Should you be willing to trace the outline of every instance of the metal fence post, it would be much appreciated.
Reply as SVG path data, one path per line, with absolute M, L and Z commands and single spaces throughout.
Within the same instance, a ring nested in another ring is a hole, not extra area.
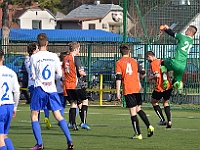
M 102 92 L 103 86 L 103 75 L 101 73 L 99 79 L 100 79 L 99 88 L 99 96 L 100 102 L 100 106 L 102 106 L 103 94 L 103 90 Z
M 88 84 L 88 88 L 90 88 L 91 78 L 90 71 L 91 73 L 91 44 L 88 44 L 88 74 L 87 78 Z

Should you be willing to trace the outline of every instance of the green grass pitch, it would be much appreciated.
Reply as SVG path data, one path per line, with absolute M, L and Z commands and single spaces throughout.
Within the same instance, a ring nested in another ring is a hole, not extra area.
M 92 129 L 89 131 L 79 128 L 79 131 L 71 131 L 71 135 L 73 139 L 75 147 L 75 150 L 134 150 L 180 150 L 200 150 L 200 110 L 172 110 L 172 119 L 173 125 L 171 129 L 167 129 L 163 126 L 158 126 L 157 123 L 159 120 L 155 113 L 153 109 L 144 109 L 144 110 L 148 116 L 151 123 L 155 129 L 154 135 L 148 139 L 146 128 L 143 122 L 139 119 L 140 123 L 141 131 L 143 136 L 143 140 L 138 140 L 129 138 L 134 134 L 130 118 L 128 109 L 120 107 L 96 106 L 90 106 L 88 113 L 88 123 Z M 30 114 L 29 105 L 19 105 L 17 114 L 16 118 L 13 119 L 9 133 L 9 136 L 12 140 L 16 150 L 27 150 L 31 147 L 36 143 L 32 133 L 31 125 L 30 120 Z M 41 126 L 44 145 L 46 150 L 65 150 L 67 146 L 65 138 L 60 128 L 54 118 L 51 112 L 50 119 L 52 123 L 52 127 L 49 131 L 45 128 L 45 124 L 43 123 L 44 117 L 43 111 L 41 114 Z M 69 106 L 66 107 L 65 114 L 65 118 L 68 119 L 68 113 Z M 77 123 L 79 123 L 79 115 L 77 118 Z

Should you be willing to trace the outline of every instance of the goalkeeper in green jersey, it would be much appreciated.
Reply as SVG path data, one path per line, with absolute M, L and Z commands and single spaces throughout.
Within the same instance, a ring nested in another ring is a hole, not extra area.
M 180 90 L 183 88 L 182 77 L 184 73 L 186 66 L 187 62 L 187 58 L 193 43 L 193 39 L 196 32 L 197 32 L 197 28 L 195 26 L 191 25 L 186 29 L 185 34 L 186 35 L 179 33 L 175 33 L 170 29 L 168 25 L 164 25 L 163 27 L 162 25 L 161 31 L 165 31 L 168 34 L 174 37 L 178 40 L 178 43 L 176 49 L 174 58 L 170 58 L 165 60 L 161 63 L 161 70 L 163 74 L 163 87 L 167 87 L 168 83 L 166 72 L 169 71 L 173 71 L 174 73 L 174 75 L 173 86 L 179 90 Z

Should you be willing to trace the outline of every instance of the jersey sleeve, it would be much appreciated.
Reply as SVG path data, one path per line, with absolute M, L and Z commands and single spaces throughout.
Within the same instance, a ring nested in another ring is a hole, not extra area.
M 75 63 L 75 65 L 78 71 L 83 70 L 84 70 L 84 68 L 82 64 L 80 59 L 78 57 L 74 57 Z
M 19 85 L 16 73 L 14 73 L 13 86 L 13 92 L 12 90 L 13 94 L 13 101 L 15 102 L 14 107 L 15 105 L 15 109 L 16 111 L 19 102 L 20 96 L 20 85 Z
M 62 76 L 62 70 L 60 65 L 60 61 L 56 53 L 55 56 L 55 66 L 56 76 L 57 78 L 61 78 Z
M 121 67 L 120 66 L 120 62 L 118 60 L 116 63 L 116 74 L 122 74 Z
M 179 33 L 175 33 L 175 38 L 179 40 L 180 40 L 183 35 L 184 34 Z
M 25 68 L 28 73 L 30 73 L 30 58 L 24 61 L 25 65 Z

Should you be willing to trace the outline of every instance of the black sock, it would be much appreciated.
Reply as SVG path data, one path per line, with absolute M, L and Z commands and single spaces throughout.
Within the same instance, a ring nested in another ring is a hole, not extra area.
M 168 106 L 164 107 L 164 108 L 167 118 L 168 122 L 171 121 L 171 115 L 170 108 L 171 107 Z
M 81 119 L 82 123 L 86 124 L 84 123 L 86 123 L 87 114 L 88 106 L 86 105 L 82 105 L 81 112 Z
M 140 112 L 136 112 L 138 113 L 140 117 L 143 121 L 147 127 L 147 129 L 150 125 L 149 121 L 144 111 L 142 110 L 138 111 Z
M 140 130 L 139 123 L 137 116 L 135 115 L 136 116 L 131 116 L 132 124 L 134 130 L 136 134 L 136 135 L 140 135 L 141 134 Z
M 165 121 L 165 119 L 163 115 L 162 111 L 159 105 L 155 105 L 157 106 L 153 106 L 154 109 L 157 115 L 160 119 L 161 121 Z
M 71 110 L 71 119 L 72 125 L 76 125 L 76 108 L 70 108 Z
M 79 116 L 81 120 L 81 123 L 83 123 L 82 118 L 82 109 L 83 108 L 79 109 Z
M 71 107 L 69 110 L 69 118 L 68 122 L 71 124 L 72 124 L 71 119 Z

